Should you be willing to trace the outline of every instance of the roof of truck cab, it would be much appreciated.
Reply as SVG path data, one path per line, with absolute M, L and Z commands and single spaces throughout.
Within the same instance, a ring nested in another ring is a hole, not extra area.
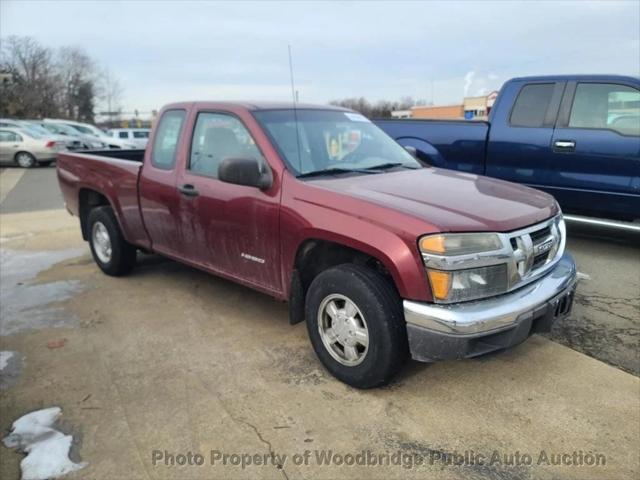
M 264 110 L 280 110 L 293 109 L 295 105 L 291 102 L 261 101 L 194 101 L 192 102 L 177 102 L 165 106 L 165 108 L 172 108 L 190 106 L 194 106 L 212 108 L 234 107 L 244 108 L 251 111 Z M 351 109 L 333 105 L 325 105 L 305 103 L 296 103 L 294 108 L 301 109 L 334 110 L 337 111 L 353 111 Z
M 610 81 L 639 81 L 640 77 L 611 74 L 567 74 L 563 75 L 554 75 L 532 76 L 526 76 L 513 78 L 509 81 Z

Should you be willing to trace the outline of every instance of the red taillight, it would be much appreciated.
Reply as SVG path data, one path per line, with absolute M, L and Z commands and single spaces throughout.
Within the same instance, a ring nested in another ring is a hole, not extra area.
M 47 148 L 53 148 L 56 144 L 56 142 L 54 141 L 48 141 L 45 146 Z

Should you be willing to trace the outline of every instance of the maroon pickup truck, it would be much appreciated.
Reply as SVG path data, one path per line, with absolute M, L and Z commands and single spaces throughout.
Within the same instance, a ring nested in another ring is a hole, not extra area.
M 69 212 L 79 217 L 83 238 L 89 241 L 95 262 L 108 275 L 122 275 L 134 268 L 137 250 L 156 253 L 221 276 L 289 302 L 291 324 L 306 320 L 310 340 L 320 361 L 336 378 L 361 389 L 388 383 L 409 356 L 421 362 L 472 357 L 520 343 L 532 333 L 549 330 L 553 321 L 570 313 L 576 281 L 575 263 L 565 250 L 565 226 L 557 202 L 545 193 L 496 179 L 421 165 L 413 156 L 360 114 L 346 109 L 310 105 L 215 103 L 173 103 L 162 110 L 146 151 L 113 151 L 60 154 L 57 162 L 58 178 Z

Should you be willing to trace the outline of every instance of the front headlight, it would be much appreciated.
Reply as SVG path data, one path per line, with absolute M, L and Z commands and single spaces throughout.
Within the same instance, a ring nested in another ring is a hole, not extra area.
M 463 268 L 477 259 L 478 254 L 500 251 L 503 247 L 503 243 L 499 235 L 494 233 L 471 233 L 467 234 L 439 234 L 422 237 L 418 242 L 425 266 L 428 278 L 435 301 L 441 303 L 449 303 L 467 301 L 500 294 L 506 292 L 508 288 L 508 269 L 506 263 L 495 265 L 479 266 L 475 268 Z M 446 270 L 442 268 L 443 264 L 448 266 Z
M 425 236 L 420 239 L 420 249 L 423 253 L 448 256 L 478 253 L 500 249 L 502 244 L 498 235 L 494 233 L 473 233 L 469 234 L 442 234 Z
M 507 264 L 452 271 L 445 271 L 426 269 L 434 298 L 436 301 L 449 303 L 467 301 L 497 295 L 506 292 L 508 287 Z

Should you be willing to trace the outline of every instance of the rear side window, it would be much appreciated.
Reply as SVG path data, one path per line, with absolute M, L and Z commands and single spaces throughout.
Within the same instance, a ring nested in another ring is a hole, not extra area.
M 143 138 L 148 138 L 149 134 L 149 132 L 145 131 L 134 131 L 133 133 L 133 137 L 136 138 L 140 138 L 145 139 Z
M 574 128 L 605 129 L 613 130 L 624 135 L 640 136 L 640 90 L 627 86 L 614 84 L 581 83 L 577 85 L 568 126 Z
M 185 110 L 171 110 L 164 113 L 158 125 L 152 149 L 152 165 L 158 168 L 165 169 L 171 169 L 175 166 L 176 152 L 185 117 Z
M 0 131 L 0 141 L 5 142 L 13 142 L 20 141 L 21 139 L 18 135 L 12 132 L 6 131 Z
M 119 133 L 119 138 L 127 139 L 128 137 L 128 132 L 124 131 L 120 132 Z
M 520 90 L 511 114 L 510 123 L 513 126 L 526 127 L 542 127 L 544 124 L 545 116 L 551 100 L 555 85 L 552 83 L 547 84 L 532 84 L 526 85 Z

